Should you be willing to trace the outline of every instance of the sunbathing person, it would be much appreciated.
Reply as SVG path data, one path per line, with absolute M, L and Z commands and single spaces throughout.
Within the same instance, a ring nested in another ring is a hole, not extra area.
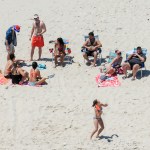
M 21 68 L 20 67 L 18 63 L 16 61 L 14 64 L 13 62 L 13 67 L 11 72 L 12 72 L 11 76 L 12 80 L 12 83 L 15 84 L 22 84 L 28 81 L 29 77 L 29 76 L 28 72 L 27 72 Z
M 93 101 L 93 103 L 92 107 L 94 107 L 94 109 L 95 115 L 93 119 L 95 128 L 93 132 L 92 133 L 90 138 L 92 139 L 93 135 L 97 132 L 97 134 L 96 138 L 98 138 L 100 133 L 102 132 L 104 128 L 104 124 L 102 118 L 101 119 L 102 111 L 102 107 L 107 107 L 108 105 L 107 104 L 103 104 L 99 101 L 97 99 Z M 101 128 L 98 130 L 98 128 L 99 124 Z
M 29 85 L 31 86 L 35 86 L 40 85 L 44 83 L 47 83 L 45 82 L 47 78 L 42 78 L 40 74 L 40 72 L 37 68 L 38 66 L 37 62 L 33 62 L 32 65 L 32 69 L 30 71 Z
M 14 54 L 10 54 L 9 58 L 11 59 L 9 61 L 8 59 L 4 72 L 4 77 L 7 78 L 12 78 L 12 70 L 13 64 L 14 62 L 25 61 L 23 60 L 17 60 L 15 59 L 15 55 Z
M 63 66 L 64 58 L 66 54 L 65 51 L 66 47 L 64 43 L 62 38 L 58 38 L 56 42 L 55 41 L 54 52 L 55 66 L 56 68 L 58 64 L 58 59 L 57 61 L 58 57 L 60 57 L 60 62 L 62 67 Z
M 122 78 L 125 79 L 127 78 L 127 70 L 132 70 L 133 76 L 131 80 L 135 80 L 137 71 L 142 67 L 142 63 L 146 61 L 146 56 L 142 53 L 142 49 L 141 47 L 137 47 L 137 52 L 130 55 L 126 61 L 122 66 L 123 70 L 123 73 L 126 75 Z
M 118 50 L 115 51 L 115 52 L 117 56 L 116 56 L 108 66 L 106 66 L 106 70 L 105 74 L 114 75 L 112 74 L 117 73 L 118 69 L 121 67 L 121 63 L 123 58 L 122 59 L 121 52 Z M 101 73 L 103 69 L 104 68 L 100 68 Z
M 87 49 L 85 50 L 87 51 L 83 52 L 83 57 L 87 60 L 87 64 L 91 64 L 88 57 L 89 56 L 93 56 L 94 58 L 94 62 L 92 64 L 94 66 L 96 66 L 96 64 L 98 52 L 97 53 L 98 48 L 102 47 L 102 45 L 100 41 L 95 39 L 94 34 L 95 33 L 91 32 L 89 34 L 89 39 L 84 43 L 83 48 Z

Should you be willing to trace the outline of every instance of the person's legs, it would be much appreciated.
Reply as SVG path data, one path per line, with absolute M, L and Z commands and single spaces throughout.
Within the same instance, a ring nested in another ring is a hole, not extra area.
M 42 47 L 39 47 L 39 56 L 38 60 L 42 59 L 41 58 L 42 52 Z
M 98 54 L 96 50 L 95 52 L 93 52 L 94 59 L 93 66 L 96 66 L 97 56 Z
M 54 56 L 55 64 L 55 68 L 58 63 L 58 61 L 57 60 L 59 56 L 57 55 Z
M 136 63 L 133 67 L 133 71 L 132 69 L 133 74 L 133 78 L 131 79 L 135 80 L 138 69 L 140 69 L 140 66 L 137 64 Z
M 33 61 L 33 57 L 35 48 L 35 46 L 32 46 L 31 51 L 31 56 L 30 61 Z
M 63 67 L 63 65 L 65 55 L 62 53 L 60 56 L 60 62 Z
M 94 119 L 94 126 L 95 128 L 92 133 L 90 137 L 92 140 L 93 135 L 98 131 L 98 120 L 96 119 Z
M 124 75 L 125 75 L 126 78 L 127 76 L 127 70 L 131 70 L 131 67 L 129 63 L 124 63 L 122 66 Z
M 84 59 L 86 59 L 88 63 L 90 62 L 88 58 L 88 56 L 86 52 L 84 52 L 83 55 Z
M 113 75 L 115 72 L 115 68 L 111 67 L 106 73 L 107 74 Z
M 98 119 L 98 122 L 101 127 L 98 132 L 96 137 L 99 137 L 99 135 L 103 130 L 104 128 L 104 124 L 102 118 Z
M 36 81 L 36 85 L 41 85 L 43 82 L 44 84 L 47 78 L 43 78 L 37 82 Z

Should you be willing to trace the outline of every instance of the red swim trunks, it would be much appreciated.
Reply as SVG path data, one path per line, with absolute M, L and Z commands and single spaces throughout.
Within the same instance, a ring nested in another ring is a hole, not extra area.
M 44 41 L 43 36 L 33 36 L 32 39 L 32 46 L 37 47 L 43 47 L 44 45 Z

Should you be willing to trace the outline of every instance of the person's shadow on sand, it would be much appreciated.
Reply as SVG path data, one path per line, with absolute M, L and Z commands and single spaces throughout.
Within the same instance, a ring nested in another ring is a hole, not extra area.
M 110 136 L 103 136 L 103 135 L 99 137 L 99 140 L 105 139 L 109 142 L 112 142 L 113 141 L 113 137 L 118 137 L 116 138 L 120 137 L 116 134 L 114 134 Z

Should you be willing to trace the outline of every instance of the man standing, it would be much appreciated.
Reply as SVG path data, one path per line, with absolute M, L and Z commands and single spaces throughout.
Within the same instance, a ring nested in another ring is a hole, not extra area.
M 16 32 L 20 32 L 20 26 L 18 25 L 13 25 L 15 26 L 11 26 L 6 32 L 6 35 L 5 42 L 7 53 L 8 51 L 7 60 L 11 59 L 9 57 L 10 54 L 14 54 L 15 50 L 14 46 L 17 46 L 17 41 Z
M 30 41 L 32 38 L 32 40 L 31 44 L 32 42 L 31 56 L 30 60 L 33 61 L 34 50 L 36 46 L 37 47 L 39 48 L 39 56 L 38 60 L 42 59 L 41 58 L 42 50 L 43 45 L 44 47 L 44 42 L 43 35 L 46 31 L 46 27 L 43 21 L 40 20 L 38 15 L 36 13 L 34 16 L 34 22 L 32 27 Z

